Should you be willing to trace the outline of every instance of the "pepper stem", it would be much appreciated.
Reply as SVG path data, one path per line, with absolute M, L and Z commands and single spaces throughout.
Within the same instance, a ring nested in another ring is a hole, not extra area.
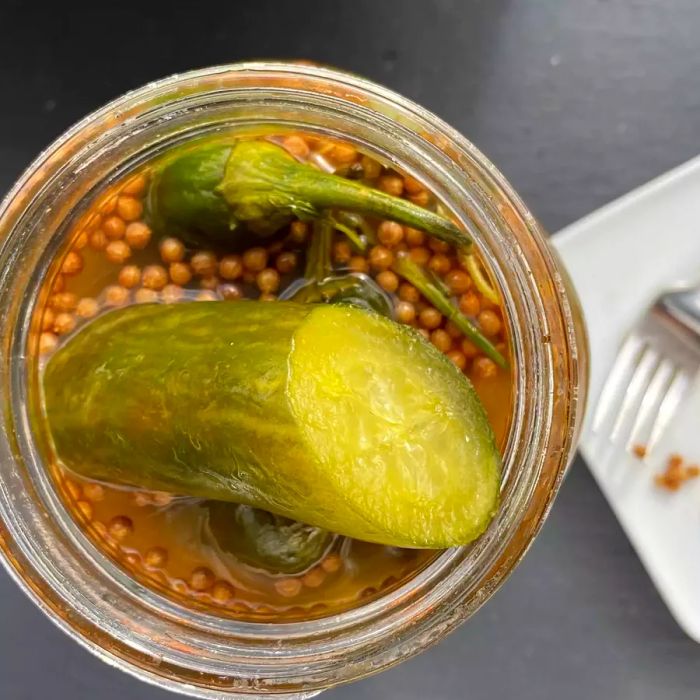
M 330 275 L 332 268 L 331 258 L 332 236 L 333 230 L 331 222 L 322 219 L 317 220 L 313 223 L 311 240 L 307 252 L 307 256 L 305 270 L 305 277 L 316 282 L 321 282 Z
M 500 305 L 500 299 L 497 293 L 485 275 L 479 262 L 475 255 L 461 251 L 458 254 L 459 260 L 463 263 L 473 280 L 476 287 L 481 294 L 494 304 Z
M 449 320 L 487 356 L 503 369 L 508 367 L 507 361 L 488 339 L 480 332 L 476 326 L 453 305 L 449 297 L 437 286 L 430 279 L 424 270 L 411 259 L 407 253 L 396 258 L 393 266 L 395 271 L 409 282 Z

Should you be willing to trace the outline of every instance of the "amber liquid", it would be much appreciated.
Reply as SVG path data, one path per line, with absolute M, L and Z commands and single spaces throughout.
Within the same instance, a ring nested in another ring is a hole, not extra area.
M 206 511 L 198 500 L 169 494 L 146 492 L 103 483 L 97 484 L 65 470 L 54 454 L 49 461 L 56 484 L 68 509 L 96 546 L 138 581 L 181 603 L 241 619 L 276 621 L 317 617 L 345 610 L 398 586 L 420 571 L 437 555 L 436 551 L 403 549 L 337 537 L 322 560 L 306 571 L 294 576 L 278 575 L 240 563 L 232 554 L 220 550 L 207 534 Z M 105 287 L 117 284 L 121 265 L 107 260 L 104 251 L 91 248 L 90 238 L 116 210 L 116 197 L 126 189 L 138 200 L 142 195 L 131 179 L 98 197 L 74 228 L 70 239 L 83 260 L 81 272 L 59 276 L 62 290 L 100 301 L 100 314 L 110 309 L 105 303 Z M 483 377 L 470 360 L 464 370 L 471 379 L 484 404 L 501 449 L 507 440 L 511 416 L 513 380 L 510 371 L 498 370 L 495 376 Z M 153 239 L 141 250 L 134 250 L 126 265 L 162 264 L 157 240 Z M 212 297 L 223 298 L 211 279 L 203 282 L 195 277 L 183 290 L 180 303 L 194 303 L 203 286 L 214 287 Z M 310 138 L 309 160 L 333 164 L 333 144 Z M 302 273 L 305 243 L 286 239 L 283 250 L 295 250 L 301 258 L 296 270 L 282 275 L 281 290 Z M 237 281 L 245 297 L 256 298 L 259 293 L 249 279 Z M 507 352 L 507 324 L 504 319 L 503 330 L 496 339 Z M 74 316 L 77 323 L 74 333 L 90 321 Z M 347 149 L 338 151 L 346 162 L 352 154 Z M 136 303 L 134 288 L 125 303 Z M 58 336 L 58 348 L 67 336 Z M 352 162 L 362 162 L 359 153 Z M 43 360 L 52 352 L 44 350 Z

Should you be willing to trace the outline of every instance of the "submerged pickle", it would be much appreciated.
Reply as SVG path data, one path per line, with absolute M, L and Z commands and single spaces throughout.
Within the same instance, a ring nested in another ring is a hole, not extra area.
M 202 505 L 207 514 L 206 533 L 220 551 L 231 554 L 244 564 L 275 573 L 295 574 L 307 570 L 321 559 L 333 542 L 334 536 L 323 529 L 298 522 L 246 505 L 228 503 L 221 501 L 206 501 Z

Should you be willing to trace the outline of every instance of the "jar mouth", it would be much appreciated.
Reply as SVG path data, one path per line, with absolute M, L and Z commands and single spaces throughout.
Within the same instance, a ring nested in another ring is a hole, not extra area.
M 161 80 L 116 100 L 76 125 L 38 157 L 0 205 L 0 290 L 6 303 L 0 315 L 4 352 L 2 384 L 7 388 L 0 442 L 0 544 L 6 569 L 53 621 L 98 656 L 143 679 L 193 696 L 215 698 L 272 693 L 305 696 L 386 668 L 434 643 L 475 611 L 492 594 L 523 555 L 547 513 L 571 454 L 583 410 L 586 372 L 585 337 L 577 320 L 577 306 L 545 243 L 540 228 L 504 179 L 472 144 L 433 115 L 383 87 L 339 71 L 298 64 L 248 63 L 201 70 Z M 117 179 L 166 144 L 231 127 L 242 129 L 267 123 L 316 130 L 364 144 L 408 172 L 420 172 L 428 187 L 457 215 L 489 261 L 513 327 L 515 402 L 509 438 L 505 449 L 501 509 L 484 535 L 470 546 L 446 551 L 399 588 L 369 603 L 321 619 L 280 623 L 235 621 L 184 608 L 136 582 L 95 549 L 62 508 L 34 444 L 29 415 L 33 360 L 26 351 L 39 284 L 60 244 L 60 225 L 99 187 Z

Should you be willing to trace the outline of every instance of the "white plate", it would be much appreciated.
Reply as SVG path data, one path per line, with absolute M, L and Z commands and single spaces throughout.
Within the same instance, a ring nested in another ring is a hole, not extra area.
M 694 463 L 700 463 L 700 378 L 696 383 L 690 401 L 681 409 L 673 425 L 644 462 L 627 454 L 618 454 L 611 464 L 594 460 L 594 438 L 590 429 L 591 417 L 606 378 L 624 336 L 660 293 L 672 286 L 697 283 L 700 279 L 700 156 L 632 192 L 559 232 L 553 239 L 580 295 L 589 331 L 591 351 L 591 377 L 588 406 L 580 448 L 594 476 L 675 619 L 688 635 L 700 643 L 700 479 L 688 482 L 677 492 L 665 492 L 653 484 L 653 474 L 661 472 L 670 453 L 679 452 Z

